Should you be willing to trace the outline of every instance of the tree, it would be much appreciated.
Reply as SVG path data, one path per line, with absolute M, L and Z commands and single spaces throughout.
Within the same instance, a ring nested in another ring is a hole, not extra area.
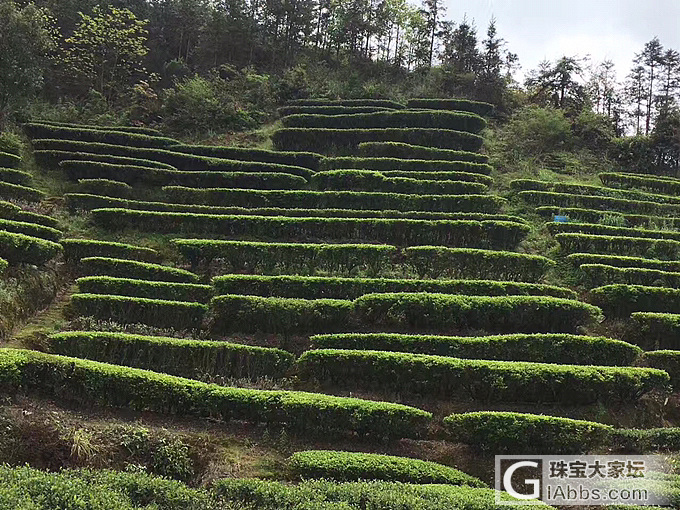
M 142 61 L 149 51 L 146 45 L 148 33 L 145 28 L 147 21 L 138 20 L 130 10 L 111 7 L 105 10 L 95 6 L 91 16 L 80 12 L 81 20 L 72 35 L 66 41 L 65 67 L 87 86 L 103 94 L 111 100 L 123 89 L 131 85 L 135 79 L 145 75 L 145 70 L 142 65 Z
M 570 109 L 580 113 L 588 99 L 585 88 L 577 79 L 583 74 L 582 59 L 563 56 L 553 66 L 548 62 L 541 62 L 538 70 L 532 71 L 526 81 L 526 85 L 530 92 L 532 98 L 538 105 L 549 105 L 561 109 Z
M 45 71 L 50 62 L 49 58 L 56 46 L 56 33 L 51 19 L 46 11 L 31 4 L 21 9 L 11 0 L 0 0 L 0 85 L 0 127 L 4 123 L 4 119 L 10 108 L 17 106 L 42 88 Z
M 661 83 L 661 93 L 657 101 L 659 105 L 659 111 L 663 108 L 671 108 L 676 102 L 676 96 L 679 89 L 680 91 L 680 52 L 673 49 L 669 49 L 664 52 L 661 61 L 661 73 L 660 77 Z
M 652 107 L 654 103 L 655 87 L 657 77 L 656 72 L 658 68 L 662 65 L 663 53 L 663 48 L 657 36 L 645 44 L 643 51 L 635 56 L 634 63 L 643 67 L 646 74 L 646 88 L 645 133 L 648 136 L 651 130 L 652 116 Z
M 443 64 L 451 69 L 456 73 L 462 74 L 469 73 L 476 73 L 481 70 L 482 64 L 482 59 L 479 52 L 477 34 L 474 23 L 469 23 L 465 17 L 462 22 L 455 28 L 451 25 L 452 30 L 447 30 L 444 34 L 444 43 Z
M 638 65 L 633 68 L 628 76 L 625 88 L 625 92 L 629 103 L 632 103 L 633 109 L 630 115 L 634 118 L 635 130 L 636 135 L 641 135 L 641 120 L 644 114 L 642 107 L 644 100 L 646 87 L 644 66 Z
M 422 13 L 426 21 L 428 32 L 429 49 L 428 54 L 429 63 L 428 66 L 432 67 L 435 55 L 435 42 L 438 36 L 442 18 L 446 10 L 445 6 L 438 0 L 423 0 L 423 8 Z

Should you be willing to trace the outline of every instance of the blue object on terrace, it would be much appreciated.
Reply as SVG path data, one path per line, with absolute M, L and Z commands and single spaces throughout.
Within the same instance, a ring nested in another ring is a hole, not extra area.
M 568 216 L 555 215 L 554 218 L 554 222 L 563 223 L 568 223 L 569 221 L 569 220 Z

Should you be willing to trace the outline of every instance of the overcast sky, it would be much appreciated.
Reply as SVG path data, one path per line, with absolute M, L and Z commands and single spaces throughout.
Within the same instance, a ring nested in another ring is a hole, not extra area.
M 522 68 L 521 75 L 536 67 L 542 59 L 554 60 L 562 56 L 584 56 L 589 53 L 593 62 L 598 63 L 605 59 L 610 59 L 616 64 L 618 79 L 623 79 L 629 72 L 634 54 L 642 49 L 645 43 L 657 35 L 664 47 L 680 50 L 680 0 L 471 0 L 467 1 L 445 0 L 447 8 L 447 18 L 458 23 L 466 14 L 468 19 L 474 19 L 480 40 L 483 40 L 489 20 L 495 15 L 499 35 L 507 41 L 507 49 L 518 54 Z

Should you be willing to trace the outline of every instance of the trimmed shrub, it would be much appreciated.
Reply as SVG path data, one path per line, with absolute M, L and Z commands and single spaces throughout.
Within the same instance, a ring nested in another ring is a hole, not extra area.
M 7 261 L 1 258 L 0 259 L 0 275 L 6 270 L 9 264 Z
M 51 139 L 58 138 L 69 139 L 86 142 L 93 142 L 125 145 L 139 147 L 148 147 L 161 148 L 168 147 L 179 144 L 179 141 L 170 138 L 157 136 L 151 136 L 143 134 L 112 130 L 108 130 L 94 129 L 82 127 L 63 127 L 38 123 L 28 123 L 23 126 L 28 136 L 32 139 Z
M 33 188 L 7 182 L 0 181 L 0 198 L 9 199 L 15 199 L 30 202 L 38 202 L 46 197 L 45 193 Z
M 319 270 L 335 273 L 347 273 L 366 268 L 375 273 L 381 268 L 392 264 L 392 260 L 398 255 L 397 247 L 386 245 L 283 243 L 273 243 L 195 239 L 174 239 L 172 241 L 184 257 L 194 265 L 201 263 L 208 263 L 215 259 L 224 259 L 232 271 L 245 271 L 263 273 L 281 272 L 312 273 Z
M 565 215 L 571 219 L 577 221 L 591 223 L 611 224 L 633 226 L 639 226 L 652 229 L 680 229 L 680 218 L 648 215 L 642 215 L 598 210 L 594 209 L 572 208 L 561 208 L 550 206 L 536 207 L 536 212 L 544 216 Z
M 389 193 L 342 191 L 325 192 L 313 191 L 286 191 L 211 189 L 200 189 L 169 186 L 164 188 L 170 200 L 180 203 L 222 206 L 234 206 L 250 208 L 265 207 L 300 208 L 318 209 L 333 208 L 368 210 L 383 209 L 404 211 L 471 212 L 496 213 L 505 200 L 495 195 L 409 195 Z
M 475 151 L 481 148 L 483 141 L 481 136 L 463 131 L 432 128 L 345 129 L 313 128 L 283 128 L 274 132 L 272 138 L 275 148 L 282 150 L 309 151 L 317 151 L 326 152 L 337 147 L 356 148 L 361 142 L 384 141 L 391 141 L 449 149 Z
M 101 194 L 105 196 L 118 197 L 128 197 L 132 195 L 132 187 L 126 183 L 118 181 L 98 178 L 96 179 L 80 179 L 78 182 L 78 191 L 82 194 Z
M 647 349 L 680 349 L 680 314 L 674 313 L 635 312 L 630 315 L 636 326 L 636 340 Z
M 104 154 L 100 154 L 89 152 L 83 152 L 59 150 L 35 150 L 34 155 L 36 160 L 40 166 L 46 169 L 56 169 L 62 161 L 87 161 L 129 166 L 137 166 L 175 170 L 176 168 L 168 164 L 148 159 L 119 156 Z M 82 143 L 89 145 L 86 141 Z
M 668 239 L 654 239 L 635 237 L 614 236 L 572 233 L 561 233 L 554 236 L 564 253 L 587 252 L 610 254 L 617 254 L 627 256 L 633 256 L 674 260 L 680 257 L 680 242 Z
M 195 283 L 200 279 L 197 275 L 185 270 L 161 265 L 130 260 L 97 256 L 92 257 L 85 257 L 81 259 L 81 270 L 84 274 L 96 276 L 107 276 L 182 283 Z
M 207 307 L 202 303 L 174 301 L 114 295 L 92 294 L 73 294 L 65 315 L 70 318 L 81 317 L 92 317 L 96 319 L 116 322 L 122 324 L 133 324 L 138 323 L 161 328 L 173 328 L 179 330 L 192 330 L 199 329 Z
M 307 185 L 306 179 L 302 177 L 285 173 L 269 172 L 227 172 L 205 171 L 178 171 L 136 166 L 125 166 L 85 161 L 66 161 L 59 163 L 71 180 L 90 179 L 103 179 L 112 178 L 130 184 L 140 183 L 151 185 L 180 185 L 201 187 L 220 186 L 250 189 L 301 189 Z
M 208 285 L 203 285 L 187 283 L 163 282 L 104 276 L 93 276 L 76 279 L 80 293 L 95 294 L 120 295 L 126 296 L 175 301 L 196 302 L 205 303 L 209 302 L 212 296 L 212 287 Z
M 299 378 L 304 381 L 318 381 L 323 386 L 346 390 L 377 391 L 461 400 L 579 404 L 629 402 L 652 390 L 666 390 L 669 384 L 669 375 L 660 370 L 645 368 L 561 365 L 539 363 L 473 360 L 405 353 L 343 350 L 311 350 L 304 353 L 297 361 Z
M 676 427 L 662 427 L 664 428 L 641 429 L 615 429 L 612 439 L 617 446 L 619 445 L 628 452 L 647 452 L 670 451 L 677 452 L 680 448 L 680 428 Z M 643 510 L 650 507 L 640 507 L 620 506 L 608 508 L 618 510 Z M 676 475 L 665 475 L 673 478 L 666 478 L 666 480 L 674 480 L 677 487 L 677 480 Z M 651 507 L 654 510 L 658 509 Z
M 461 337 L 430 335 L 410 335 L 390 333 L 345 333 L 341 334 L 315 335 L 310 339 L 313 347 L 320 349 L 342 349 L 404 352 L 472 359 L 519 361 L 581 365 L 619 365 L 624 366 L 632 364 L 641 352 L 639 347 L 615 339 L 567 334 L 516 334 L 474 337 Z
M 321 98 L 316 98 L 312 99 L 302 99 L 292 100 L 287 103 L 288 106 L 333 106 L 356 107 L 378 107 L 394 109 L 404 109 L 405 105 L 396 101 L 381 99 L 347 99 L 337 100 Z
M 14 214 L 12 218 L 7 218 L 17 221 L 22 221 L 28 223 L 32 223 L 49 227 L 59 230 L 60 224 L 58 220 L 54 218 L 40 214 L 34 213 L 29 211 L 19 210 Z
M 607 316 L 626 317 L 633 312 L 641 311 L 646 312 L 663 312 L 680 313 L 680 289 L 633 285 L 615 284 L 594 288 L 591 292 L 591 301 L 596 305 L 602 308 Z
M 285 106 L 277 109 L 277 112 L 280 117 L 284 117 L 290 115 L 304 114 L 323 115 L 337 115 L 360 114 L 393 110 L 390 108 L 371 106 L 354 106 L 326 105 L 324 106 Z
M 640 365 L 642 366 L 654 368 L 662 370 L 668 373 L 671 379 L 671 383 L 676 389 L 680 387 L 680 351 L 676 350 L 654 350 L 656 351 L 644 352 L 640 358 Z M 668 345 L 672 344 L 679 347 L 677 332 L 673 341 L 666 340 L 664 344 Z M 651 325 L 650 322 L 640 321 L 643 326 Z M 674 324 L 670 320 L 669 324 Z
M 0 377 L 5 394 L 31 392 L 89 407 L 94 405 L 205 418 L 217 418 L 225 421 L 240 420 L 256 423 L 277 424 L 284 425 L 293 434 L 326 436 L 349 433 L 397 438 L 406 437 L 417 437 L 423 434 L 432 417 L 430 413 L 403 405 L 293 391 L 272 391 L 225 387 L 143 370 L 24 350 L 4 349 L 0 353 Z
M 232 294 L 255 295 L 267 297 L 289 297 L 311 299 L 331 298 L 336 299 L 355 299 L 365 294 L 385 292 L 429 292 L 449 294 L 488 295 L 500 296 L 511 295 L 537 295 L 576 299 L 576 294 L 569 289 L 547 285 L 486 280 L 426 280 L 375 278 L 350 278 L 299 276 L 273 276 L 229 274 L 213 278 L 212 282 L 218 294 Z
M 295 152 L 273 151 L 262 149 L 238 147 L 210 146 L 202 145 L 180 145 L 172 147 L 174 151 L 197 155 L 206 157 L 242 161 L 252 161 L 307 168 L 314 171 L 318 169 L 319 163 L 323 156 L 312 152 Z
M 608 197 L 537 191 L 521 191 L 517 195 L 529 204 L 541 206 L 553 206 L 573 208 L 592 208 L 604 211 L 629 212 L 636 214 L 648 214 L 666 216 L 678 215 L 680 211 L 680 204 L 667 204 L 655 202 L 614 198 Z
M 102 257 L 122 259 L 130 259 L 147 262 L 152 262 L 158 259 L 158 253 L 153 249 L 121 243 L 84 239 L 64 239 L 60 241 L 64 249 L 64 254 L 67 262 L 79 262 L 81 258 L 92 257 Z
M 239 378 L 282 377 L 291 367 L 294 361 L 294 355 L 280 349 L 254 346 L 224 342 L 203 341 L 151 336 L 146 336 L 107 332 L 81 331 L 54 334 L 49 337 L 48 344 L 49 352 L 69 356 L 157 371 L 184 377 L 195 378 L 202 376 Z
M 60 230 L 45 226 L 32 223 L 10 220 L 0 219 L 0 231 L 4 231 L 22 234 L 55 242 L 58 242 L 62 234 Z
M 0 152 L 0 168 L 5 168 L 18 169 L 21 164 L 21 158 L 17 155 L 6 152 Z
M 597 175 L 605 186 L 611 186 L 623 188 L 637 188 L 657 193 L 675 195 L 680 194 L 680 180 L 666 177 L 648 176 L 642 176 L 638 174 L 620 173 L 601 173 Z
M 447 110 L 473 112 L 479 115 L 488 116 L 492 114 L 494 109 L 494 105 L 489 103 L 464 99 L 451 99 L 429 98 L 416 98 L 408 100 L 407 108 L 415 108 L 441 110 Z
M 455 248 L 447 248 L 439 246 L 419 246 L 406 248 L 404 252 L 404 263 L 413 268 L 421 277 L 438 278 L 443 276 L 454 278 L 468 278 L 535 282 L 539 281 L 548 270 L 555 265 L 554 261 L 542 256 L 523 254 L 511 252 Z
M 670 239 L 680 241 L 680 232 L 664 230 L 649 230 L 638 228 L 630 228 L 614 226 L 585 223 L 563 223 L 551 222 L 546 225 L 548 229 L 552 234 L 561 233 L 577 233 L 612 236 L 623 236 L 631 238 Z
M 449 415 L 443 421 L 451 440 L 471 445 L 483 451 L 498 454 L 562 454 L 566 455 L 584 453 L 609 445 L 614 430 L 611 426 L 589 421 L 568 419 L 560 417 L 510 412 L 489 412 L 484 411 Z
M 109 131 L 118 131 L 130 133 L 143 134 L 151 136 L 162 136 L 161 132 L 155 129 L 145 127 L 131 126 L 110 126 L 92 125 L 73 123 L 58 122 L 46 120 L 36 120 L 35 123 L 51 126 L 92 130 Z
M 429 462 L 418 459 L 367 453 L 363 453 L 323 450 L 298 451 L 288 458 L 288 469 L 293 478 L 304 479 L 316 478 L 343 481 L 374 480 L 383 480 L 425 484 L 437 484 L 464 485 L 472 487 L 483 487 L 487 486 L 482 481 L 454 468 L 433 462 Z
M 480 183 L 489 188 L 493 183 L 493 179 L 485 175 L 466 172 L 450 171 L 412 171 L 392 170 L 380 171 L 386 177 L 401 177 L 426 180 L 448 180 L 470 182 Z
M 601 264 L 618 267 L 655 269 L 661 271 L 680 272 L 680 261 L 670 261 L 613 255 L 601 254 L 579 253 L 574 253 L 567 256 L 566 259 L 577 266 L 585 264 Z
M 651 269 L 637 268 L 633 267 L 629 268 L 621 268 L 600 264 L 583 264 L 578 268 L 583 274 L 584 279 L 587 284 L 592 287 L 602 286 L 612 284 L 621 284 L 645 286 L 672 287 L 680 287 L 680 272 L 670 272 Z
M 101 227 L 112 230 L 118 230 L 127 228 L 160 233 L 188 233 L 217 234 L 223 236 L 243 236 L 272 239 L 366 240 L 404 245 L 423 245 L 466 246 L 480 248 L 512 249 L 526 236 L 530 229 L 527 225 L 510 222 L 486 221 L 469 221 L 346 218 L 314 218 L 217 215 L 113 209 L 96 209 L 92 211 L 93 221 Z
M 468 113 L 430 110 L 426 111 L 403 111 L 383 111 L 371 113 L 343 115 L 336 115 L 300 114 L 287 116 L 282 119 L 283 126 L 287 128 L 316 128 L 347 129 L 402 128 L 406 126 L 414 128 L 432 128 L 453 130 L 465 132 L 477 133 L 486 127 L 486 121 L 476 114 Z
M 336 190 L 373 191 L 410 194 L 447 194 L 451 195 L 460 194 L 484 194 L 487 190 L 487 186 L 481 183 L 462 181 L 440 180 L 427 180 L 399 177 L 387 177 L 381 173 L 375 171 L 347 169 L 348 170 L 335 170 L 319 172 L 312 177 L 311 183 L 313 188 L 321 190 Z
M 6 168 L 0 168 L 0 181 L 14 184 L 23 185 L 31 184 L 32 178 L 31 174 L 26 172 L 14 169 Z
M 412 145 L 400 142 L 364 142 L 359 145 L 359 153 L 362 157 L 369 158 L 391 158 L 448 161 L 461 161 L 479 163 L 484 164 L 488 163 L 488 156 L 474 152 L 459 151 L 444 149 L 440 149 L 419 145 Z
M 0 231 L 0 257 L 11 264 L 16 264 L 23 263 L 37 265 L 41 265 L 60 254 L 62 250 L 61 245 L 44 239 L 37 238 L 22 234 Z

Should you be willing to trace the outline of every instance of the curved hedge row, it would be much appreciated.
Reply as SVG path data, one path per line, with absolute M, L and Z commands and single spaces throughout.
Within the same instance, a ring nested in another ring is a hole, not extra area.
M 79 179 L 77 190 L 79 194 L 99 194 L 106 196 L 120 198 L 126 198 L 132 196 L 133 192 L 133 188 L 128 184 L 123 182 L 108 179 L 98 178 L 93 179 Z
M 323 159 L 320 164 L 320 170 L 346 169 L 353 168 L 365 170 L 376 170 L 380 171 L 387 170 L 432 171 L 460 171 L 473 174 L 490 175 L 493 169 L 490 165 L 482 163 L 462 161 L 455 161 L 424 159 L 403 159 L 397 158 L 393 157 L 370 158 L 366 157 L 335 157 Z
M 403 352 L 472 359 L 520 361 L 580 365 L 631 365 L 642 351 L 639 347 L 615 339 L 567 334 L 515 334 L 473 337 L 467 336 L 461 337 L 433 335 L 410 335 L 390 333 L 342 333 L 311 336 L 310 341 L 314 349 L 340 349 Z
M 616 284 L 594 288 L 591 292 L 591 301 L 603 309 L 607 316 L 626 317 L 633 312 L 665 312 L 680 313 L 680 289 L 634 285 Z
M 299 479 L 329 479 L 341 481 L 376 480 L 396 481 L 423 484 L 439 484 L 462 485 L 473 487 L 487 487 L 482 481 L 456 469 L 441 464 L 410 458 L 376 454 L 326 450 L 309 450 L 297 452 L 290 456 L 287 462 L 289 472 L 292 477 Z
M 83 142 L 91 142 L 116 144 L 140 147 L 147 147 L 164 148 L 179 144 L 179 141 L 167 137 L 153 136 L 143 134 L 112 130 L 91 129 L 83 127 L 63 127 L 38 123 L 28 123 L 23 125 L 24 130 L 31 139 L 52 139 L 56 138 L 71 139 Z
M 630 315 L 637 325 L 638 337 L 646 347 L 653 349 L 680 349 L 680 314 L 676 313 L 640 312 L 635 312 Z
M 571 233 L 562 233 L 555 236 L 563 251 L 569 253 L 583 252 L 590 253 L 617 254 L 626 256 L 655 258 L 672 260 L 680 257 L 680 241 L 665 239 L 655 239 L 636 237 L 613 236 Z
M 294 105 L 292 106 L 286 106 L 278 108 L 277 112 L 280 117 L 301 114 L 326 115 L 337 115 L 360 114 L 394 110 L 392 108 L 373 106 L 352 106 L 330 105 L 320 105 L 312 106 Z
M 487 185 L 475 182 L 447 180 L 425 180 L 420 178 L 400 177 L 388 177 L 378 171 L 349 169 L 322 171 L 315 174 L 311 181 L 312 188 L 320 190 L 327 190 L 373 191 L 404 194 L 454 195 L 459 194 L 484 194 L 488 189 Z
M 172 328 L 178 330 L 196 330 L 200 328 L 207 306 L 201 303 L 165 300 L 115 295 L 93 294 L 73 294 L 65 315 L 70 318 L 83 317 L 90 317 L 100 320 L 111 321 L 123 324 L 143 324 L 154 327 L 165 328 Z
M 464 99 L 450 99 L 428 98 L 415 98 L 407 100 L 407 108 L 417 108 L 443 110 L 466 111 L 475 113 L 484 116 L 488 116 L 492 114 L 494 109 L 494 105 L 489 103 Z
M 26 172 L 14 169 L 8 168 L 4 168 L 0 167 L 0 181 L 1 181 L 13 184 L 24 185 L 30 184 L 32 180 L 32 175 Z
M 323 156 L 313 152 L 295 152 L 275 151 L 247 147 L 233 147 L 198 145 L 178 145 L 173 147 L 173 151 L 181 152 L 211 158 L 224 159 L 240 161 L 249 161 L 307 168 L 314 171 L 318 169 L 319 163 Z
M 123 165 L 141 166 L 171 170 L 177 170 L 174 166 L 164 163 L 147 159 L 86 152 L 59 150 L 35 150 L 34 155 L 38 164 L 45 169 L 57 168 L 62 161 L 87 161 Z
M 374 278 L 354 278 L 295 276 L 273 276 L 229 274 L 213 278 L 212 282 L 217 294 L 232 294 L 255 295 L 266 297 L 285 297 L 311 299 L 329 298 L 334 299 L 355 299 L 365 294 L 387 292 L 421 292 L 454 294 L 498 296 L 515 295 L 534 295 L 576 299 L 576 293 L 566 288 L 538 284 L 496 281 L 492 280 L 429 280 Z
M 11 264 L 16 264 L 23 263 L 37 265 L 41 265 L 60 254 L 62 250 L 61 245 L 54 242 L 22 234 L 0 231 L 0 257 Z
M 469 132 L 432 128 L 340 129 L 318 128 L 282 128 L 273 133 L 272 140 L 275 147 L 280 150 L 309 151 L 327 151 L 336 147 L 355 148 L 363 142 L 391 141 L 449 149 L 476 151 L 482 147 L 483 137 Z
M 337 332 L 353 327 L 363 330 L 405 332 L 415 331 L 446 333 L 468 330 L 473 331 L 483 330 L 492 333 L 517 332 L 572 332 L 583 326 L 593 322 L 602 315 L 598 308 L 578 301 L 549 297 L 523 296 L 508 296 L 496 297 L 415 293 L 365 294 L 355 300 L 280 298 L 234 295 L 220 295 L 211 300 L 212 331 L 219 334 L 228 334 L 234 332 L 303 333 Z
M 89 276 L 77 279 L 76 283 L 80 293 L 115 295 L 174 301 L 208 303 L 212 297 L 212 286 L 188 283 L 164 282 L 105 276 Z
M 566 259 L 577 266 L 585 264 L 600 264 L 618 267 L 641 268 L 653 269 L 671 272 L 680 272 L 680 261 L 668 261 L 643 258 L 601 254 L 579 253 L 574 253 L 567 256 Z
M 195 283 L 200 279 L 197 275 L 185 270 L 167 266 L 131 260 L 108 257 L 94 256 L 96 257 L 85 257 L 81 259 L 81 270 L 83 274 L 95 276 L 107 276 L 171 282 L 182 283 Z
M 84 161 L 67 161 L 61 161 L 60 166 L 71 180 L 90 179 L 113 179 L 130 184 L 140 183 L 151 185 L 178 185 L 202 187 L 217 187 L 222 186 L 249 189 L 301 189 L 307 186 L 307 181 L 304 177 L 275 171 L 253 172 L 190 171 L 168 170 L 141 166 L 121 165 Z
M 47 196 L 43 192 L 33 188 L 7 182 L 0 181 L 0 198 L 16 199 L 28 202 L 39 202 Z
M 304 381 L 317 381 L 325 386 L 350 390 L 393 392 L 459 400 L 577 404 L 629 402 L 652 390 L 666 390 L 669 385 L 669 374 L 657 369 L 607 366 L 561 365 L 541 363 L 471 360 L 416 354 L 370 351 L 332 350 L 307 350 L 298 360 L 298 376 Z
M 311 99 L 298 99 L 289 101 L 285 104 L 289 106 L 334 106 L 357 107 L 380 107 L 396 109 L 404 109 L 405 105 L 396 101 L 381 99 L 338 99 L 315 98 Z
M 120 209 L 94 209 L 91 214 L 95 223 L 104 228 L 112 230 L 131 229 L 161 233 L 191 233 L 214 234 L 225 236 L 243 236 L 276 239 L 366 240 L 404 245 L 424 245 L 433 244 L 449 246 L 508 249 L 514 248 L 530 230 L 529 226 L 512 222 L 455 220 L 425 220 L 366 218 L 317 218 L 217 215 L 147 211 Z
M 8 232 L 21 234 L 51 241 L 58 242 L 62 235 L 61 231 L 54 228 L 41 225 L 34 223 L 10 220 L 0 219 L 0 231 L 4 231 Z
M 636 214 L 674 215 L 678 215 L 680 211 L 680 204 L 664 204 L 656 202 L 622 199 L 598 196 L 582 195 L 576 195 L 568 193 L 561 193 L 538 191 L 522 191 L 517 194 L 529 204 L 541 206 L 546 205 L 573 208 L 592 208 L 607 211 L 629 212 Z
M 61 244 L 64 248 L 64 254 L 67 262 L 79 262 L 81 258 L 94 257 L 102 257 L 122 259 L 131 259 L 146 262 L 152 262 L 158 259 L 158 253 L 153 249 L 121 243 L 84 239 L 62 239 Z
M 640 268 L 633 267 L 623 268 L 601 264 L 582 264 L 579 268 L 584 275 L 585 280 L 589 286 L 594 287 L 602 286 L 612 284 L 621 284 L 645 286 L 676 287 L 680 287 L 680 272 L 671 272 L 652 269 Z
M 680 240 L 680 232 L 676 232 L 667 230 L 650 230 L 639 228 L 630 228 L 615 226 L 586 223 L 562 223 L 553 222 L 545 224 L 549 231 L 553 234 L 564 232 L 565 233 L 579 233 L 596 235 L 617 236 L 622 236 L 630 238 L 669 239 Z
M 485 155 L 474 152 L 443 149 L 434 148 L 420 145 L 413 145 L 400 142 L 365 142 L 359 144 L 359 154 L 365 158 L 392 158 L 426 160 L 455 161 L 471 162 L 484 164 L 488 163 L 489 157 Z
M 640 363 L 642 366 L 654 368 L 662 370 L 669 374 L 672 384 L 676 389 L 680 387 L 680 351 L 676 350 L 657 350 L 655 351 L 646 352 L 641 356 Z M 665 341 L 665 345 L 670 345 L 679 346 L 676 335 L 672 341 Z
M 19 168 L 21 164 L 21 160 L 20 156 L 6 152 L 0 151 L 0 167 L 4 168 L 8 168 L 15 169 Z
M 267 207 L 321 209 L 334 208 L 367 210 L 382 209 L 406 211 L 456 212 L 473 212 L 496 213 L 505 200 L 495 195 L 409 195 L 390 193 L 344 191 L 326 192 L 312 191 L 232 190 L 224 188 L 203 189 L 169 186 L 164 188 L 170 200 L 178 203 L 244 207 L 248 208 Z
M 606 172 L 598 174 L 598 176 L 605 186 L 618 186 L 624 188 L 639 188 L 663 194 L 678 195 L 680 192 L 680 180 L 671 178 L 667 178 L 655 176 L 642 176 L 638 174 L 620 173 L 612 173 Z
M 58 229 L 60 225 L 58 219 L 24 210 L 17 205 L 10 202 L 0 200 L 0 218 L 11 220 L 37 224 L 53 228 Z M 504 218 L 509 221 L 512 221 L 511 217 Z M 500 217 L 494 218 L 496 219 L 500 219 Z M 490 217 L 486 219 L 494 219 Z
M 47 346 L 51 353 L 114 364 L 152 370 L 182 377 L 197 378 L 202 376 L 240 378 L 281 377 L 289 371 L 295 359 L 292 354 L 277 348 L 267 348 L 233 343 L 192 340 L 153 336 L 132 335 L 121 333 L 86 331 L 72 331 L 50 335 Z
M 93 125 L 74 123 L 59 122 L 47 120 L 36 120 L 36 124 L 51 126 L 93 130 L 106 131 L 118 131 L 130 133 L 143 134 L 151 136 L 162 136 L 162 133 L 158 130 L 146 127 L 130 126 L 111 126 Z
M 313 434 L 321 436 L 342 433 L 366 434 L 394 438 L 421 436 L 432 417 L 430 413 L 403 405 L 293 391 L 271 391 L 225 387 L 143 370 L 24 350 L 2 349 L 0 353 L 0 377 L 5 395 L 21 392 L 35 393 L 89 407 L 96 405 L 204 418 L 217 418 L 225 421 L 240 420 L 256 423 L 282 424 L 293 434 Z
M 542 206 L 536 208 L 536 212 L 543 215 L 565 215 L 576 221 L 591 223 L 611 224 L 631 226 L 639 226 L 652 229 L 680 229 L 680 218 L 648 215 L 634 214 L 606 211 L 593 209 L 573 208 L 561 208 L 550 206 Z
M 444 418 L 444 424 L 451 440 L 472 445 L 483 451 L 498 454 L 561 454 L 565 455 L 586 453 L 603 446 L 609 446 L 609 441 L 614 430 L 611 426 L 588 421 L 549 416 L 511 412 L 493 412 L 484 411 L 459 414 L 453 414 Z
M 380 172 L 386 177 L 401 177 L 428 180 L 447 180 L 471 182 L 483 184 L 489 188 L 493 183 L 493 178 L 482 174 L 454 171 L 419 171 L 397 170 L 386 170 Z
M 9 263 L 5 260 L 1 258 L 0 259 L 0 275 L 6 270 L 9 265 Z

